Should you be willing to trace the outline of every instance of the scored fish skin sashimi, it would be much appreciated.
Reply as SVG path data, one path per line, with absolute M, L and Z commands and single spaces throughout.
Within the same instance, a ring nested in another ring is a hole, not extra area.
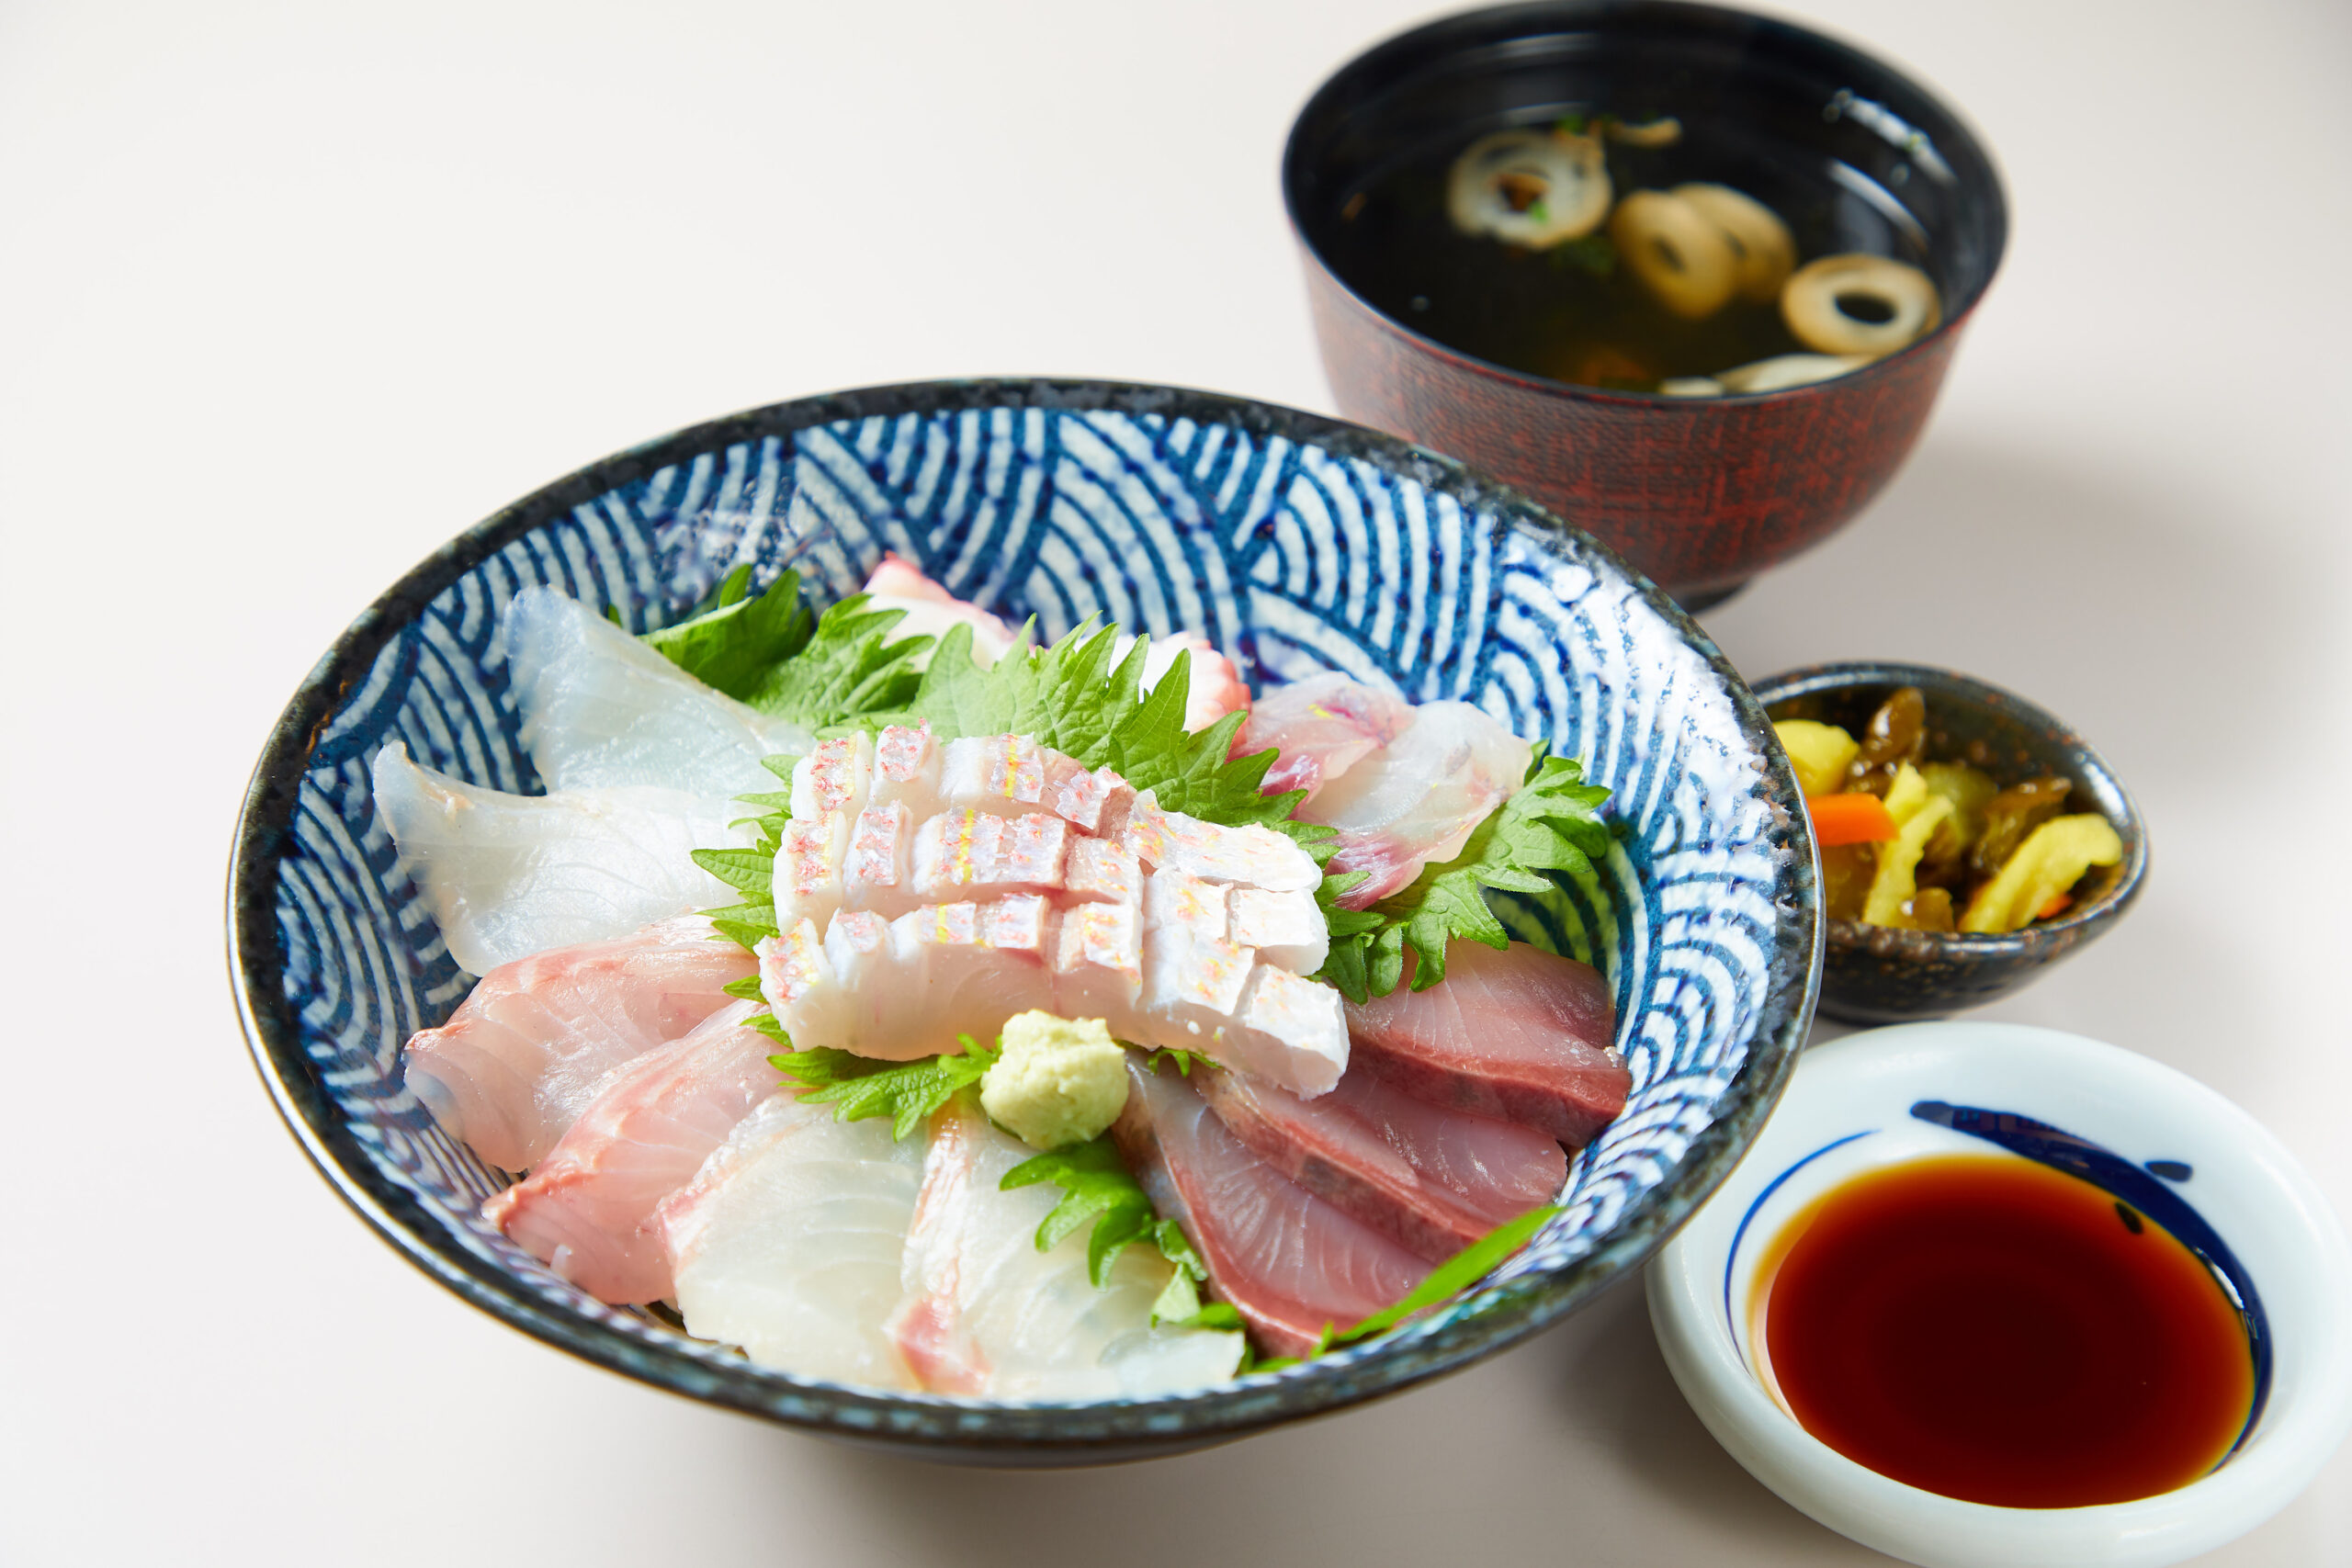
M 520 736 L 548 791 L 643 786 L 680 790 L 724 802 L 740 794 L 775 789 L 775 780 L 760 760 L 773 753 L 806 753 L 816 739 L 801 727 L 764 715 L 711 688 L 591 608 L 551 588 L 535 584 L 517 592 L 502 615 L 500 631 L 507 652 L 510 684 L 521 719 Z
M 1518 942 L 1502 950 L 1460 940 L 1448 946 L 1445 980 L 1423 992 L 1410 990 L 1416 955 L 1406 953 L 1405 982 L 1389 995 L 1346 1006 L 1354 1064 L 1408 1095 L 1455 1110 L 1528 1123 L 1576 1147 L 1586 1144 L 1623 1109 L 1632 1086 L 1631 1075 L 1612 1048 L 1615 1028 L 1613 1003 L 1606 981 L 1590 966 Z
M 902 1295 L 900 1266 L 922 1174 L 923 1141 L 894 1139 L 888 1117 L 840 1122 L 830 1105 L 806 1103 L 788 1089 L 762 1101 L 685 1186 L 663 1201 L 653 1221 L 670 1254 L 677 1306 L 690 1334 L 741 1346 L 753 1360 L 795 1375 L 910 1392 L 918 1386 L 885 1327 Z
M 652 921 L 735 901 L 735 892 L 694 863 L 693 850 L 748 846 L 751 837 L 732 824 L 744 809 L 681 791 L 636 786 L 523 795 L 473 786 L 412 761 L 401 741 L 381 748 L 372 765 L 373 800 L 458 964 L 476 975 L 551 948 L 620 937 Z
M 601 1092 L 528 1177 L 486 1201 L 483 1216 L 559 1274 L 609 1305 L 637 1304 L 668 1297 L 673 1286 L 667 1249 L 652 1221 L 661 1203 L 684 1185 L 756 1106 L 778 1089 L 779 1075 L 768 1060 L 776 1043 L 747 1023 L 758 1004 L 738 1002 L 713 1014 L 684 1037 L 654 1049 L 609 1075 Z
M 1150 1325 L 1150 1306 L 1171 1278 L 1172 1267 L 1148 1242 L 1125 1248 L 1100 1289 L 1089 1278 L 1084 1226 L 1042 1252 L 1035 1244 L 1038 1228 L 1061 1196 L 1049 1182 L 1002 1191 L 1001 1178 L 1035 1152 L 1001 1131 L 965 1094 L 935 1114 L 902 1267 L 903 1298 L 889 1318 L 888 1331 L 904 1362 L 930 1392 L 1006 1400 L 1084 1400 L 1170 1393 L 1224 1381 L 1235 1372 L 1244 1346 L 1239 1334 Z
M 1036 1008 L 1069 1017 L 1101 1017 L 1119 1039 L 1204 1053 L 1307 1095 L 1328 1092 L 1346 1067 L 1348 1043 L 1339 992 L 1306 976 L 1328 954 L 1329 929 L 1314 897 L 1322 874 L 1295 841 L 1261 825 L 1223 826 L 1160 807 L 1155 790 L 1135 791 L 1107 767 L 1091 770 L 1023 735 L 958 738 L 942 746 L 924 730 L 888 726 L 876 736 L 828 739 L 792 770 L 792 817 L 780 829 L 773 881 L 779 933 L 758 943 L 763 994 L 795 1043 L 900 1061 L 956 1049 L 959 1034 L 987 1041 L 1014 1014 Z
M 1445 862 L 1460 852 L 1473 831 L 1523 784 L 1534 749 L 1485 712 L 1464 702 L 1442 701 L 1418 705 L 1405 732 L 1357 761 L 1338 780 L 1327 783 L 1296 816 L 1340 829 L 1338 848 L 1323 869 L 1329 874 L 1363 873 L 1365 878 L 1338 897 L 1340 906 L 1359 910 L 1408 886 L 1426 863 Z
M 1207 1266 L 1215 1295 L 1235 1306 L 1266 1352 L 1297 1357 L 1313 1352 L 1326 1325 L 1348 1328 L 1408 1295 L 1430 1271 L 1430 1262 L 1292 1181 L 1241 1143 L 1211 1111 L 1195 1085 L 1170 1066 L 1155 1071 L 1130 1057 L 1131 1093 L 1112 1135 L 1161 1216 L 1177 1219 Z
M 714 941 L 708 920 L 691 916 L 650 925 L 622 938 L 553 949 L 492 968 L 444 1025 L 420 1032 L 407 1043 L 403 1061 L 405 1082 L 445 1131 L 494 1167 L 512 1171 L 537 1166 L 594 1100 L 613 1070 L 691 1031 L 732 1001 L 724 987 L 753 972 L 751 957 L 733 943 Z
M 1269 795 L 1305 789 L 1308 801 L 1369 754 L 1400 738 L 1412 722 L 1414 706 L 1391 691 L 1360 682 L 1338 671 L 1328 671 L 1269 690 L 1251 708 L 1250 719 L 1238 733 L 1230 755 L 1239 758 L 1274 748 L 1278 752 L 1261 786 Z
M 1555 1138 L 1532 1127 L 1442 1109 L 1411 1098 L 1363 1071 L 1350 1072 L 1329 1096 L 1308 1101 L 1238 1073 L 1201 1069 L 1193 1078 L 1216 1117 L 1243 1143 L 1290 1179 L 1432 1262 L 1442 1262 L 1497 1225 L 1556 1198 L 1566 1179 L 1566 1156 Z

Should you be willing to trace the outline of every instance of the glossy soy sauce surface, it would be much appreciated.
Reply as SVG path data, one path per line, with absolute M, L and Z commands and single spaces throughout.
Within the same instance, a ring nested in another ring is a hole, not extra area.
M 1969 1501 L 2018 1507 L 2064 1507 L 2125 1501 L 2171 1490 L 2205 1475 L 2233 1449 L 2248 1416 L 2254 1379 L 2248 1339 L 2236 1308 L 2200 1259 L 2169 1234 L 2090 1183 L 2027 1159 L 1960 1156 L 1909 1162 L 1866 1174 L 1825 1195 L 1781 1232 L 1761 1264 L 1755 1337 L 1785 1403 L 1806 1430 L 1860 1464 L 1914 1486 Z

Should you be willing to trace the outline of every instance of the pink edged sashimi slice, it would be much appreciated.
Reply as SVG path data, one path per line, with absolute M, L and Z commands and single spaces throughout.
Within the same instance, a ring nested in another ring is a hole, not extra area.
M 1425 863 L 1446 861 L 1459 853 L 1475 829 L 1521 785 L 1532 757 L 1533 746 L 1466 702 L 1442 701 L 1419 705 L 1404 732 L 1355 762 L 1337 780 L 1329 781 L 1296 815 L 1340 829 L 1339 848 L 1325 867 L 1326 874 L 1363 873 L 1365 878 L 1340 896 L 1341 907 L 1361 909 L 1408 886 Z
M 1301 1356 L 1314 1350 L 1327 1325 L 1347 1328 L 1408 1295 L 1430 1273 L 1430 1263 L 1286 1178 L 1236 1138 L 1214 1114 L 1193 1084 L 1169 1067 L 1155 1073 L 1130 1060 L 1132 1091 L 1114 1134 L 1160 1214 L 1178 1219 L 1205 1262 L 1214 1293 L 1237 1308 L 1264 1349 L 1274 1355 Z
M 1329 1094 L 1310 1101 L 1238 1072 L 1203 1070 L 1194 1077 L 1213 1111 L 1233 1134 L 1291 1180 L 1432 1262 L 1442 1262 L 1497 1225 L 1556 1198 L 1566 1178 L 1566 1157 L 1556 1139 L 1535 1128 L 1434 1106 L 1412 1098 L 1363 1070 L 1348 1073 Z
M 1415 956 L 1408 952 L 1405 983 L 1388 996 L 1346 1006 L 1352 1062 L 1407 1094 L 1456 1111 L 1526 1123 L 1580 1147 L 1618 1114 L 1631 1089 L 1631 1075 L 1611 1048 L 1615 1019 L 1606 982 L 1592 967 L 1517 942 L 1500 951 L 1462 940 L 1450 945 L 1444 981 L 1419 994 L 1409 989 Z
M 511 1171 L 536 1166 L 593 1100 L 608 1074 L 655 1047 L 683 1036 L 731 1001 L 724 987 L 753 973 L 752 956 L 731 942 L 715 941 L 708 920 L 692 915 L 657 923 L 618 939 L 548 950 L 492 969 L 444 1025 L 417 1032 L 404 1052 L 404 1081 L 450 1136 L 466 1143 L 488 1164 Z
M 1391 692 L 1360 682 L 1338 671 L 1329 671 L 1270 690 L 1252 705 L 1249 720 L 1237 735 L 1231 754 L 1238 759 L 1272 748 L 1279 751 L 1261 787 L 1269 795 L 1306 789 L 1309 800 L 1363 758 L 1399 738 L 1412 722 L 1413 705 Z
M 686 1184 L 755 1106 L 776 1091 L 781 1077 L 766 1058 L 779 1048 L 770 1036 L 746 1024 L 757 1004 L 739 1002 L 713 1015 L 688 1034 L 625 1066 L 528 1178 L 489 1200 L 483 1213 L 519 1245 L 599 1300 L 618 1306 L 669 1297 L 673 1284 L 667 1252 L 651 1222 L 660 1203 Z

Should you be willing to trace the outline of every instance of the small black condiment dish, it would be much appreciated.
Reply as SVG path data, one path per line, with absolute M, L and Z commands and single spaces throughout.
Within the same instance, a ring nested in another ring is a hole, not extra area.
M 1917 686 L 1927 697 L 1929 758 L 1972 761 L 2005 786 L 2049 774 L 2072 781 L 2069 810 L 2096 809 L 2107 818 L 2123 841 L 2123 857 L 2117 865 L 2094 871 L 2075 905 L 2061 917 L 2007 934 L 1951 933 L 1893 929 L 1829 919 L 1819 1011 L 1855 1023 L 1897 1022 L 1939 1017 L 2009 995 L 2113 927 L 2137 897 L 2147 865 L 2147 835 L 2140 813 L 2124 786 L 2101 756 L 2060 719 L 2006 690 L 1959 672 L 1927 666 L 1875 661 L 1849 661 L 1806 667 L 1756 682 L 1753 691 L 1773 720 L 1808 719 L 1839 726 L 1859 736 L 1875 709 L 1898 687 Z

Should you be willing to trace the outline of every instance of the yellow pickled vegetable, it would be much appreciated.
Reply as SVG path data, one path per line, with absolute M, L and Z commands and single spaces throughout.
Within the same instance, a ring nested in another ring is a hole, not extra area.
M 1999 786 L 1987 774 L 1965 763 L 1928 761 L 1919 768 L 1929 793 L 1951 801 L 1954 812 L 1947 832 L 1956 840 L 1955 852 L 1964 852 L 1984 830 L 1984 809 L 1999 792 Z
M 1993 877 L 1971 898 L 1959 924 L 1963 932 L 2001 933 L 2024 929 L 2051 900 L 2066 892 L 2092 867 L 2116 864 L 2122 856 L 2122 842 L 2111 825 L 2100 815 L 2089 813 L 2055 818 L 2034 829 Z
M 1920 771 L 1906 762 L 1898 767 L 1883 804 L 1899 827 L 1896 839 L 1877 846 L 1875 870 L 1860 919 L 1866 923 L 1887 927 L 1907 927 L 1914 923 L 1905 908 L 1917 894 L 1916 871 L 1929 839 L 1954 813 L 1951 800 L 1931 792 Z
M 1808 797 L 1834 794 L 1844 788 L 1847 769 L 1859 752 L 1859 743 L 1848 732 L 1838 727 L 1804 720 L 1782 720 L 1774 724 L 1776 733 L 1791 758 L 1804 794 Z

